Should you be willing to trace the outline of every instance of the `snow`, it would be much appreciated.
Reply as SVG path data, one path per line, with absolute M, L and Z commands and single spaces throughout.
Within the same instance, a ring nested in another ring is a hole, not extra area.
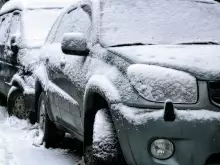
M 50 30 L 55 20 L 61 12 L 63 8 L 68 6 L 72 4 L 74 1 L 68 0 L 11 0 L 5 4 L 2 8 L 0 12 L 0 15 L 14 10 L 21 10 L 24 12 L 21 14 L 22 18 L 22 26 L 20 27 L 25 28 L 21 30 L 22 34 L 22 38 L 24 39 L 26 44 L 30 44 L 41 45 L 44 43 L 48 33 Z M 4 27 L 8 26 L 7 24 L 6 26 L 2 26 Z M 15 32 L 10 32 L 13 33 Z
M 6 43 L 8 36 L 7 30 L 10 24 L 10 18 L 8 17 L 6 17 L 4 21 L 2 23 L 0 27 L 0 33 L 1 31 L 0 36 L 0 43 L 2 44 L 6 44 Z
M 162 109 L 158 110 L 150 109 L 141 109 L 125 106 L 127 105 L 119 104 L 115 104 L 111 107 L 115 110 L 121 115 L 130 123 L 136 125 L 140 125 L 147 124 L 147 122 L 151 120 L 155 121 L 159 120 L 163 120 L 164 112 L 164 110 Z M 207 122 L 216 121 L 214 120 L 220 121 L 220 113 L 218 112 L 213 111 L 204 109 L 196 110 L 192 110 L 194 109 L 187 110 L 175 109 L 176 119 L 175 121 L 179 121 L 192 122 L 192 121 L 197 122 Z
M 35 9 L 33 10 L 26 10 L 24 14 L 22 19 L 23 23 L 23 30 L 24 34 L 23 38 L 25 43 L 29 43 L 39 45 L 45 44 L 44 43 L 49 32 L 53 24 L 58 16 L 61 12 L 63 10 L 59 9 Z
M 101 15 L 101 28 L 100 41 L 106 46 L 129 43 L 141 43 L 164 44 L 172 44 L 190 42 L 203 42 L 207 41 L 220 42 L 220 19 L 219 21 L 220 13 L 220 3 L 213 0 L 203 0 L 199 1 L 193 0 L 162 0 L 158 1 L 152 0 L 137 0 L 133 1 L 129 0 L 103 0 Z
M 41 83 L 42 84 L 45 91 L 49 91 L 49 92 L 58 94 L 59 96 L 63 98 L 67 101 L 71 103 L 76 106 L 79 106 L 76 100 L 73 99 L 69 94 L 64 91 L 58 86 L 55 84 L 50 80 L 49 81 L 47 74 L 46 76 L 47 71 L 44 69 L 47 69 L 43 66 L 45 65 L 40 65 L 34 72 L 34 73 L 37 77 L 38 79 Z
M 50 81 L 49 81 L 47 85 L 48 85 L 48 91 L 54 93 L 58 94 L 60 96 L 66 100 L 67 101 L 78 107 L 79 106 L 77 101 L 72 98 L 74 97 L 72 97 L 68 94 L 65 92 L 60 88 L 56 85 Z
M 220 59 L 220 45 L 192 45 L 188 46 L 184 45 L 153 45 L 151 46 L 133 46 L 127 47 L 109 48 L 107 49 L 118 54 L 132 63 L 137 63 L 162 66 L 179 70 L 187 72 L 194 76 L 198 79 L 207 80 L 220 80 L 220 69 L 219 65 Z
M 74 2 L 72 1 L 74 0 L 11 0 L 4 5 L 3 6 L 0 11 L 0 15 L 4 13 L 6 13 L 13 10 L 18 10 L 31 9 L 48 8 L 62 8 L 67 7 Z
M 95 156 L 104 160 L 108 158 L 109 158 L 109 153 L 113 158 L 117 153 L 117 148 L 113 146 L 116 146 L 116 142 L 114 136 L 115 135 L 113 131 L 112 126 L 107 114 L 106 115 L 105 109 L 102 109 L 97 112 L 95 119 L 94 127 L 93 140 L 94 143 L 93 148 L 94 154 Z
M 119 93 L 115 86 L 112 85 L 107 78 L 103 75 L 95 75 L 91 77 L 88 82 L 86 86 L 86 90 L 88 93 L 89 89 L 92 89 L 98 93 L 99 93 L 99 90 L 101 90 L 101 93 L 102 91 L 106 98 L 106 99 L 110 99 L 107 101 L 113 102 L 117 102 L 121 100 Z M 86 92 L 85 96 L 87 94 Z
M 9 91 L 7 97 L 8 100 L 10 96 L 10 95 L 19 88 L 16 88 L 18 87 L 12 86 Z
M 15 117 L 8 117 L 5 107 L 0 107 L 0 165 L 40 165 L 38 164 L 45 165 L 61 165 L 59 164 L 66 165 L 76 165 L 79 159 L 79 158 L 71 153 L 65 149 L 46 149 L 42 146 L 43 147 L 36 147 L 33 142 L 39 141 L 42 135 L 41 131 L 38 129 L 38 125 L 32 125 L 24 120 L 20 120 Z
M 35 92 L 34 86 L 34 82 L 35 82 L 33 77 L 29 76 L 24 76 L 24 78 L 22 78 L 19 74 L 15 74 L 12 78 L 10 84 L 14 84 L 13 83 L 15 80 L 23 89 L 23 94 L 34 94 Z M 12 88 L 11 90 L 13 90 Z M 9 94 L 8 95 L 9 97 Z
M 70 50 L 73 49 L 71 50 L 82 51 L 86 51 L 84 50 L 88 47 L 87 46 L 86 38 L 83 33 L 65 33 L 63 37 L 62 44 L 62 46 L 64 46 Z
M 127 70 L 128 77 L 131 83 L 139 93 L 141 95 L 148 100 L 158 102 L 163 102 L 169 99 L 173 102 L 176 103 L 195 103 L 197 100 L 197 83 L 195 78 L 187 73 L 168 68 L 159 67 L 159 66 L 140 64 L 136 64 L 129 66 Z

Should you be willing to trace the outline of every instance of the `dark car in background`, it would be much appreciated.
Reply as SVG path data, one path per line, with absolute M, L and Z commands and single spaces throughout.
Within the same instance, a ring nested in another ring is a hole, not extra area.
M 9 0 L 0 0 L 0 9 L 5 3 Z
M 219 129 L 220 119 L 220 66 L 220 3 L 213 0 L 163 0 L 159 1 L 151 0 L 108 0 L 100 1 L 82 1 L 72 6 L 60 15 L 53 26 L 45 44 L 41 50 L 41 60 L 33 71 L 36 76 L 35 89 L 36 110 L 38 111 L 38 121 L 44 133 L 44 141 L 47 147 L 56 146 L 63 137 L 65 132 L 69 132 L 84 143 L 84 157 L 86 165 L 105 165 L 109 164 L 120 165 L 125 164 L 124 157 L 128 165 L 201 165 L 220 164 L 219 158 L 220 154 L 220 133 Z
M 15 115 L 20 118 L 28 118 L 31 110 L 33 111 L 32 104 L 29 100 L 34 92 L 32 86 L 34 82 L 33 78 L 27 78 L 26 80 L 26 75 L 30 75 L 31 67 L 25 67 L 27 63 L 32 63 L 31 59 L 37 58 L 39 49 L 44 43 L 47 35 L 50 30 L 53 23 L 61 11 L 64 7 L 69 5 L 69 1 L 64 1 L 57 3 L 53 1 L 48 0 L 47 2 L 43 1 L 31 0 L 20 0 L 22 1 L 15 0 L 11 0 L 2 7 L 0 11 L 0 92 L 1 100 L 2 104 L 7 101 L 9 113 Z

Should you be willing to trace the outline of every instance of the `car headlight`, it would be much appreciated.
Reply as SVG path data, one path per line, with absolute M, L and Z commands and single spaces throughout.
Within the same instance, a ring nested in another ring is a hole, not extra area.
M 137 64 L 135 64 L 128 67 L 127 72 L 128 78 L 131 84 L 138 92 L 141 96 L 150 101 L 159 102 L 164 102 L 169 99 L 174 103 L 196 103 L 197 101 L 197 83 L 196 78 L 187 73 L 173 69 L 161 67 L 153 65 Z
M 174 146 L 172 142 L 168 140 L 164 139 L 158 139 L 152 142 L 150 147 L 150 151 L 153 157 L 156 157 L 154 158 L 162 160 L 170 158 L 174 153 Z

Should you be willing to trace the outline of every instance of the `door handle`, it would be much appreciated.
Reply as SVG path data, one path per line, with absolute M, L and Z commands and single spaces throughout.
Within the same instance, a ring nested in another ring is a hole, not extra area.
M 49 58 L 47 56 L 46 60 L 46 64 L 50 63 L 49 62 Z
M 66 63 L 64 62 L 60 62 L 60 67 L 63 68 L 65 67 Z

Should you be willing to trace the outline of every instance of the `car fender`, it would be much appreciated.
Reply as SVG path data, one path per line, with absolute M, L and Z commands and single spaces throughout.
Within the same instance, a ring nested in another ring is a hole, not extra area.
M 18 74 L 15 74 L 12 78 L 9 84 L 11 86 L 15 86 L 21 90 L 22 90 L 25 96 L 26 93 L 26 95 L 30 94 L 34 94 L 34 90 L 33 87 L 26 82 L 23 77 Z
M 102 75 L 93 75 L 89 80 L 86 86 L 84 97 L 83 104 L 84 113 L 88 110 L 90 105 L 89 106 L 90 101 L 89 101 L 94 93 L 96 93 L 100 95 L 107 101 L 109 105 L 112 104 L 121 102 L 121 98 L 117 88 L 116 87 L 106 76 Z
M 9 99 L 10 96 L 11 98 L 11 94 L 12 94 L 14 90 L 19 89 L 23 93 L 25 101 L 25 105 L 28 110 L 32 112 L 35 112 L 34 101 L 35 103 L 34 95 L 35 95 L 34 91 L 34 87 L 27 83 L 23 77 L 18 74 L 15 74 L 12 78 L 10 82 L 10 85 L 11 87 L 8 93 L 7 99 Z
M 48 75 L 46 70 L 46 66 L 42 64 L 43 65 L 39 65 L 39 66 L 34 72 L 35 76 L 36 74 L 35 90 L 35 108 L 37 112 L 38 110 L 38 100 L 40 96 L 41 92 L 45 92 L 45 95 L 47 100 L 47 104 L 46 104 L 48 112 L 47 112 L 49 117 L 51 121 L 54 121 L 54 119 L 49 102 L 49 99 L 47 91 L 48 91 L 49 87 L 49 80 Z
M 49 80 L 46 68 L 46 66 L 42 64 L 41 65 L 40 64 L 34 72 L 35 76 L 36 76 L 36 80 L 35 87 L 36 89 L 36 85 L 40 84 L 43 90 L 43 91 L 47 92 L 48 88 Z

